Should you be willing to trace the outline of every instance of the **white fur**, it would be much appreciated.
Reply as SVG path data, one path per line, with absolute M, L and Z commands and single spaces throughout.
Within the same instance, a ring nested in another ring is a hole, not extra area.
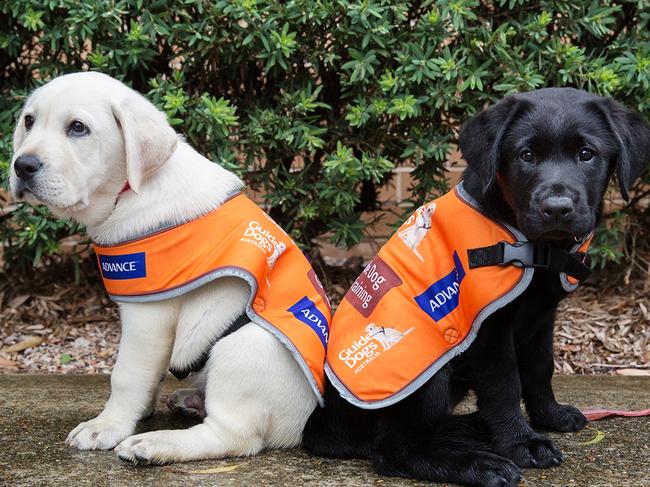
M 157 401 L 160 382 L 168 367 L 185 368 L 244 311 L 250 290 L 243 280 L 224 277 L 183 296 L 159 302 L 120 304 L 122 335 L 118 356 L 111 378 L 111 396 L 99 416 L 76 427 L 65 441 L 78 449 L 116 449 L 120 457 L 141 464 L 256 454 L 262 449 L 298 446 L 305 423 L 317 401 L 305 376 L 287 349 L 271 334 L 251 322 L 213 346 L 206 368 L 206 417 L 203 423 L 187 430 L 158 431 L 132 436 L 138 420 L 152 413 Z M 34 92 L 26 103 L 15 133 L 10 183 L 14 197 L 48 205 L 56 215 L 70 217 L 84 224 L 95 243 L 112 244 L 144 234 L 163 226 L 191 220 L 219 206 L 234 191 L 243 186 L 236 176 L 201 156 L 173 132 L 160 112 L 147 100 L 118 81 L 98 73 L 78 73 L 57 78 Z M 22 154 L 36 155 L 44 165 L 28 185 L 17 178 L 12 167 L 16 159 Z M 70 138 L 65 130 L 75 118 L 90 127 L 90 135 Z M 26 112 L 36 117 L 30 132 L 23 127 Z M 128 180 L 132 190 L 120 195 L 120 190 Z

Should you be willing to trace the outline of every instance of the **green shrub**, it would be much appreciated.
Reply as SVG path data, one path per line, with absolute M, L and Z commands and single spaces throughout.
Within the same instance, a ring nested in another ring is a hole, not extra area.
M 0 165 L 8 165 L 13 118 L 27 91 L 59 74 L 84 69 L 100 70 L 127 82 L 166 111 L 173 125 L 202 153 L 243 175 L 252 188 L 264 191 L 272 215 L 305 246 L 315 237 L 327 233 L 338 246 L 351 246 L 364 236 L 363 212 L 376 210 L 378 190 L 389 182 L 394 166 L 415 165 L 412 206 L 446 188 L 443 164 L 456 142 L 459 123 L 506 93 L 550 86 L 575 86 L 611 96 L 647 115 L 650 111 L 650 1 L 606 1 L 442 0 L 434 2 L 299 0 L 280 1 L 128 0 L 6 0 L 0 7 L 0 69 L 4 73 L 0 87 Z M 12 236 L 13 261 L 33 261 L 36 254 L 54 252 L 59 235 L 76 230 L 74 226 L 54 222 L 41 211 L 25 208 L 0 223 L 0 242 Z M 32 220 L 37 236 L 22 237 L 12 229 Z

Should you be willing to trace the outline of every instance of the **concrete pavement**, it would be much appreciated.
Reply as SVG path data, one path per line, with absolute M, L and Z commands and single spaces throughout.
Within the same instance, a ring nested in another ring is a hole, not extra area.
M 109 393 L 109 380 L 106 376 L 32 375 L 0 375 L 0 486 L 43 486 L 72 487 L 89 485 L 94 487 L 113 486 L 302 486 L 413 486 L 426 484 L 405 480 L 379 477 L 373 474 L 367 462 L 312 458 L 301 450 L 267 452 L 256 457 L 205 461 L 159 467 L 136 467 L 119 461 L 113 452 L 99 451 L 83 452 L 64 446 L 64 440 L 68 432 L 81 421 L 89 419 L 99 413 Z M 543 470 L 525 470 L 525 486 L 570 486 L 583 487 L 614 486 L 643 487 L 650 486 L 650 418 L 628 418 L 598 421 L 578 434 L 551 434 L 568 459 L 558 468 Z M 556 393 L 560 401 L 574 404 L 581 408 L 608 407 L 630 409 L 645 409 L 650 407 L 650 378 L 641 377 L 587 376 L 561 376 L 556 378 Z M 141 423 L 140 430 L 188 427 L 193 421 L 170 415 L 165 406 L 160 405 L 154 417 Z M 180 384 L 170 377 L 166 382 L 163 393 L 169 393 Z M 605 434 L 603 440 L 593 444 L 583 444 L 597 436 L 594 427 Z M 200 472 L 210 469 L 234 466 L 230 471 Z

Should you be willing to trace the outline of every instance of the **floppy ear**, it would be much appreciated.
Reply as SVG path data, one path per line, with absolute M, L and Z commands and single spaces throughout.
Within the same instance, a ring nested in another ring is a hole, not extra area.
M 123 98 L 111 102 L 112 112 L 118 124 L 121 128 L 125 145 L 127 177 L 130 188 L 137 193 L 141 187 L 142 181 L 152 174 L 169 159 L 177 146 L 178 140 L 175 132 L 169 124 L 165 114 L 160 111 L 151 103 L 139 94 L 133 92 Z
M 501 159 L 501 147 L 503 138 L 513 121 L 530 102 L 516 97 L 516 95 L 512 95 L 503 99 L 494 105 L 484 110 L 469 120 L 462 126 L 459 136 L 459 144 L 463 157 L 471 168 L 479 177 L 483 185 L 482 190 L 484 196 L 495 182 Z
M 634 180 L 650 165 L 650 127 L 639 114 L 626 108 L 609 98 L 603 98 L 597 102 L 593 102 L 593 106 L 599 111 L 607 122 L 618 143 L 619 150 L 616 162 L 617 177 L 621 194 L 625 201 L 629 202 L 629 190 Z

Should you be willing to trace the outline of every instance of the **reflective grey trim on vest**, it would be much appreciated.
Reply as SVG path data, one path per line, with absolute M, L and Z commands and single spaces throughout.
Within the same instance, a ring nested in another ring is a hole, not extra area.
M 256 313 L 252 307 L 253 301 L 258 289 L 257 282 L 253 275 L 244 269 L 232 266 L 234 267 L 222 267 L 206 274 L 197 279 L 177 288 L 154 294 L 138 296 L 131 296 L 109 295 L 111 300 L 123 303 L 141 303 L 161 301 L 183 295 L 221 277 L 234 277 L 241 278 L 249 284 L 251 291 L 245 312 L 251 321 L 272 334 L 289 350 L 307 378 L 312 389 L 317 397 L 319 405 L 323 407 L 323 399 L 310 369 L 291 340 L 274 326 Z
M 471 206 L 477 211 L 487 217 L 477 201 L 468 193 L 464 189 L 463 183 L 462 181 L 457 184 L 455 188 L 459 197 Z M 527 237 L 517 229 L 504 222 L 490 218 L 488 218 L 505 227 L 515 236 L 518 241 L 528 241 Z
M 569 281 L 566 273 L 559 273 L 559 277 L 562 288 L 567 292 L 572 292 L 576 290 L 580 283 L 577 281 L 574 285 Z M 583 242 L 583 241 L 577 243 L 570 249 L 570 253 L 574 253 L 578 251 Z
M 524 268 L 524 272 L 519 283 L 505 295 L 486 306 L 477 316 L 472 324 L 469 332 L 462 342 L 451 349 L 432 364 L 414 380 L 402 389 L 385 399 L 374 402 L 368 402 L 361 400 L 354 396 L 338 378 L 326 362 L 325 371 L 327 376 L 343 398 L 352 404 L 363 409 L 377 409 L 389 406 L 402 400 L 414 392 L 422 386 L 452 359 L 466 351 L 475 339 L 482 324 L 488 317 L 514 300 L 526 290 L 532 280 L 534 272 L 534 268 Z M 456 186 L 457 194 L 467 203 L 478 211 L 481 211 L 476 201 L 463 190 L 462 182 Z M 505 227 L 519 240 L 526 240 L 525 236 L 517 230 L 501 222 L 497 222 Z

